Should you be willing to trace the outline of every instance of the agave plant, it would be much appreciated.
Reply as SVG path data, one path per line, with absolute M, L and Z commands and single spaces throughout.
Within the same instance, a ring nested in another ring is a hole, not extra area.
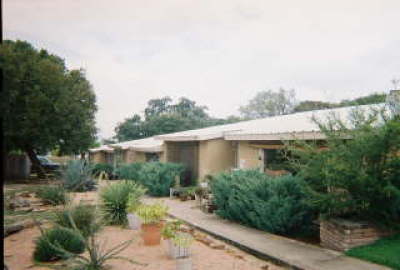
M 78 192 L 94 190 L 96 184 L 92 177 L 92 170 L 91 166 L 86 163 L 85 161 L 81 160 L 73 160 L 68 163 L 66 167 L 63 171 L 62 176 L 63 183 L 65 188 L 70 191 L 76 191 Z
M 117 255 L 124 250 L 132 243 L 134 239 L 128 240 L 121 243 L 107 250 L 105 248 L 98 240 L 95 233 L 92 233 L 89 237 L 85 239 L 80 231 L 77 227 L 70 213 L 68 215 L 69 220 L 72 225 L 74 231 L 84 239 L 86 250 L 89 256 L 84 256 L 77 254 L 72 253 L 66 250 L 62 247 L 60 245 L 49 243 L 50 246 L 56 250 L 61 254 L 63 258 L 68 258 L 65 262 L 59 265 L 46 265 L 46 266 L 54 269 L 83 270 L 103 270 L 108 269 L 107 261 L 119 259 L 120 260 L 124 260 L 134 264 L 145 266 L 145 264 L 140 263 L 128 258 Z

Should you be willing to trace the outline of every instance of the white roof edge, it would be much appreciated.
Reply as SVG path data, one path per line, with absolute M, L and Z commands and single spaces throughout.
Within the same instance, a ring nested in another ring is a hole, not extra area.
M 208 140 L 212 139 L 223 138 L 223 134 L 221 133 L 217 134 L 200 135 L 190 136 L 176 136 L 170 135 L 172 136 L 166 135 L 162 135 L 156 136 L 156 139 L 166 141 L 197 141 Z
M 232 140 L 232 141 L 236 140 L 240 141 L 241 140 L 261 140 L 265 141 L 272 140 L 293 140 L 302 139 L 304 140 L 325 139 L 326 137 L 323 133 L 314 131 L 316 132 L 297 132 L 291 133 L 269 134 L 231 134 L 225 135 L 224 139 L 227 140 Z

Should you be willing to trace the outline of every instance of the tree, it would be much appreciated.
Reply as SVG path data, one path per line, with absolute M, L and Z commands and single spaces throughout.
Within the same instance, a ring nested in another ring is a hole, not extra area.
M 338 105 L 338 107 L 353 106 L 357 105 L 361 105 L 374 104 L 381 103 L 385 102 L 386 96 L 386 94 L 382 93 L 375 93 L 357 98 L 350 100 L 342 100 Z
M 334 118 L 327 122 L 316 121 L 326 138 L 326 147 L 323 151 L 315 143 L 297 142 L 289 147 L 291 154 L 289 159 L 294 167 L 307 183 L 305 189 L 308 194 L 308 202 L 318 208 L 321 215 L 326 218 L 339 217 L 366 220 L 396 229 L 400 228 L 400 134 L 400 120 L 399 116 L 389 119 L 383 112 L 377 111 L 368 116 L 360 111 L 355 111 L 351 116 L 347 124 Z
M 333 103 L 318 101 L 312 101 L 306 100 L 308 101 L 303 101 L 298 104 L 294 107 L 293 112 L 299 112 L 317 110 L 324 109 L 328 109 L 337 107 L 337 105 Z
M 229 123 L 237 122 L 241 119 L 232 116 L 227 119 L 223 119 L 213 118 L 208 115 L 206 106 L 200 106 L 196 104 L 196 102 L 184 97 L 181 97 L 176 104 L 173 104 L 171 98 L 167 96 L 159 99 L 153 99 L 149 101 L 145 111 L 145 117 L 143 121 L 140 116 L 136 114 L 132 117 L 126 119 L 117 125 L 115 129 L 116 134 L 115 137 L 119 142 L 149 137 L 156 135 L 164 134 L 187 130 L 201 128 L 215 125 L 219 125 Z
M 276 92 L 271 90 L 258 92 L 254 98 L 250 100 L 248 104 L 239 108 L 239 110 L 243 117 L 251 119 L 259 118 L 263 118 L 272 116 L 281 115 L 292 113 L 294 107 L 296 102 L 294 90 L 286 90 L 281 88 Z
M 143 123 L 140 116 L 141 115 L 135 114 L 131 117 L 126 119 L 121 123 L 119 123 L 115 129 L 116 134 L 115 138 L 119 141 L 123 141 L 132 140 L 143 138 L 145 137 L 143 126 Z
M 95 140 L 96 130 L 95 126 L 96 98 L 91 85 L 86 78 L 83 70 L 68 70 L 60 57 L 50 54 L 45 50 L 37 51 L 30 43 L 23 41 L 13 41 L 7 40 L 0 46 L 0 65 L 4 73 L 4 92 L 1 98 L 1 107 L 3 114 L 5 142 L 8 151 L 17 150 L 23 150 L 28 154 L 34 166 L 41 168 L 40 164 L 36 156 L 37 153 L 45 153 L 56 148 L 63 154 L 72 153 L 77 154 L 86 150 Z

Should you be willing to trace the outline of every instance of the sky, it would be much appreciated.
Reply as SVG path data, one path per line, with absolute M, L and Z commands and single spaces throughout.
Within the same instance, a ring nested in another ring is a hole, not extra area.
M 246 103 L 260 90 L 295 89 L 298 100 L 337 101 L 369 94 L 375 92 L 388 92 L 391 87 L 391 79 L 400 77 L 400 0 L 394 0 L 279 0 L 112 0 L 3 0 L 3 23 L 4 39 L 26 40 L 38 48 L 43 48 L 65 59 L 68 68 L 84 68 L 97 96 L 98 112 L 96 118 L 100 138 L 108 138 L 114 135 L 114 127 L 120 122 L 136 113 L 143 113 L 148 100 L 168 95 L 175 99 L 184 96 L 208 107 L 210 116 L 221 117 L 239 114 L 238 108 Z

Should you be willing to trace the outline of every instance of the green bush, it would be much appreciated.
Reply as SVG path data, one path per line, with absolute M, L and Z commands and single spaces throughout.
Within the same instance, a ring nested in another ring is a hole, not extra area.
M 400 230 L 400 118 L 378 123 L 372 119 L 350 119 L 354 124 L 355 128 L 347 129 L 343 123 L 336 121 L 334 127 L 320 124 L 321 128 L 327 138 L 327 149 L 323 151 L 319 150 L 317 145 L 307 144 L 298 142 L 291 148 L 294 158 L 291 162 L 297 169 L 307 184 L 307 192 L 309 196 L 309 203 L 317 208 L 323 218 L 333 218 L 338 217 L 350 219 L 367 220 L 378 225 Z M 342 138 L 351 138 L 346 141 Z
M 144 163 L 138 173 L 137 179 L 133 179 L 147 188 L 149 194 L 153 196 L 169 196 L 169 189 L 175 185 L 175 177 L 181 175 L 184 170 L 184 166 L 180 164 L 155 162 L 148 163 Z
M 68 257 L 63 250 L 64 249 L 69 252 L 76 254 L 82 253 L 85 249 L 85 243 L 83 238 L 78 234 L 72 230 L 67 228 L 59 227 L 54 228 L 46 231 L 36 240 L 36 244 L 35 249 L 33 255 L 35 261 L 42 262 L 47 262 L 56 260 L 61 259 L 67 259 Z
M 84 237 L 88 237 L 96 232 L 100 229 L 100 224 L 96 216 L 95 206 L 84 204 L 80 204 L 76 206 L 69 209 L 66 209 L 55 212 L 54 222 L 60 226 L 67 228 L 74 229 L 69 217 L 70 216 L 75 224 L 77 229 L 81 232 Z
M 302 190 L 302 180 L 296 177 L 289 175 L 278 177 L 269 177 L 262 173 L 256 170 L 240 170 L 235 172 L 218 174 L 210 183 L 212 192 L 214 196 L 214 202 L 217 206 L 217 214 L 222 217 L 228 219 L 253 227 L 273 233 L 285 235 L 295 235 L 309 232 L 312 224 L 313 216 L 313 210 L 304 202 L 305 196 Z
M 44 186 L 37 189 L 35 193 L 37 197 L 41 199 L 43 203 L 48 204 L 55 205 L 59 205 L 64 204 L 68 201 L 68 197 L 66 191 L 62 186 L 57 185 L 55 186 Z
M 63 171 L 62 176 L 63 183 L 65 188 L 70 191 L 81 192 L 94 190 L 96 184 L 92 177 L 92 169 L 90 165 L 86 164 L 86 162 L 82 160 L 73 160 L 69 161 L 66 167 Z
M 93 165 L 92 171 L 92 175 L 95 177 L 99 177 L 100 173 L 104 171 L 108 176 L 112 176 L 114 169 L 112 165 L 107 163 L 95 163 L 97 164 Z
M 137 193 L 137 190 L 142 190 L 143 187 L 132 181 L 128 181 L 124 180 L 120 182 L 106 186 L 100 193 L 100 198 L 102 202 L 101 207 L 105 220 L 110 224 L 126 224 L 127 220 L 127 204 L 129 197 L 129 193 Z
M 136 163 L 124 164 L 122 165 L 116 169 L 116 173 L 119 179 L 133 180 L 137 180 L 139 177 L 139 171 L 141 170 L 143 163 L 135 162 Z

